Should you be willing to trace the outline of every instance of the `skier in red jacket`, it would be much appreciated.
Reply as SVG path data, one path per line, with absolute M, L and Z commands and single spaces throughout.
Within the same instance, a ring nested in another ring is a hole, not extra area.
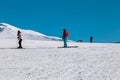
M 63 33 L 63 34 L 62 38 L 64 42 L 64 47 L 67 47 L 67 43 L 68 33 L 64 28 Z

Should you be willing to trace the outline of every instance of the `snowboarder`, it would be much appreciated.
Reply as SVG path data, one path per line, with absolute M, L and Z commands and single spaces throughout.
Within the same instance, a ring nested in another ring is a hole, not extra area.
M 67 43 L 68 33 L 64 28 L 63 30 L 63 34 L 62 38 L 64 42 L 64 48 L 67 47 Z
M 21 33 L 18 29 L 17 36 L 19 46 L 16 48 L 22 48 L 22 38 Z
M 90 43 L 94 42 L 93 41 L 93 37 L 91 35 L 90 37 Z

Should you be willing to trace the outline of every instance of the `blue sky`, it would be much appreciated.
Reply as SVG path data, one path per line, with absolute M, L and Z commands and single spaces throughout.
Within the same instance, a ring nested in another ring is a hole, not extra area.
M 92 36 L 94 37 L 94 42 L 115 42 L 120 41 L 120 1 L 118 0 L 0 0 L 0 22 L 4 22 L 16 26 L 20 28 L 27 29 L 31 29 L 36 31 L 47 35 L 61 37 L 63 28 L 65 28 L 68 30 L 69 34 L 69 39 L 77 41 L 78 40 L 82 40 L 86 42 L 90 41 L 89 40 L 89 37 Z

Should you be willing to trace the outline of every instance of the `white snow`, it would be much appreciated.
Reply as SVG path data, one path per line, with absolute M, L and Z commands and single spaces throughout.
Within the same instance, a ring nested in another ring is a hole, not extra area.
M 16 48 L 18 46 L 17 41 L 18 40 L 10 39 L 3 39 L 5 40 L 0 40 L 0 80 L 120 80 L 120 44 L 108 44 L 92 43 L 94 44 L 86 43 L 82 43 L 68 42 L 68 45 L 80 46 L 77 48 L 57 48 L 58 46 L 62 46 L 63 44 L 63 42 L 57 41 L 49 41 L 29 40 L 23 40 L 23 47 L 26 49 L 13 49 Z
M 68 42 L 69 47 L 70 46 L 80 46 L 77 48 L 56 48 L 64 45 L 60 38 L 56 37 L 49 36 L 30 30 L 24 30 L 13 26 L 6 23 L 0 23 L 0 80 L 120 80 L 120 44 L 114 44 L 92 43 L 86 43 Z M 16 34 L 19 29 L 22 33 L 23 39 L 22 45 L 23 44 L 24 49 L 16 49 L 17 46 L 18 48 L 18 42 L 16 38 Z
M 31 30 L 27 30 L 21 29 L 6 23 L 0 23 L 0 39 L 16 39 L 17 35 L 17 31 L 20 30 L 24 39 L 31 40 L 35 40 L 48 41 L 61 41 L 62 39 L 57 37 L 44 35 L 44 34 L 36 32 Z

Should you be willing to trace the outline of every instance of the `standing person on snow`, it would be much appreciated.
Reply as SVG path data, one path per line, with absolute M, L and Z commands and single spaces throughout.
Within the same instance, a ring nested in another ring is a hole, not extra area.
M 63 34 L 62 38 L 64 42 L 64 47 L 67 47 L 67 43 L 68 33 L 64 28 L 63 33 Z
M 17 36 L 19 47 L 16 48 L 22 48 L 22 43 L 21 45 L 22 41 L 22 38 L 21 33 L 18 29 Z
M 94 42 L 93 41 L 93 36 L 90 36 L 90 43 Z

